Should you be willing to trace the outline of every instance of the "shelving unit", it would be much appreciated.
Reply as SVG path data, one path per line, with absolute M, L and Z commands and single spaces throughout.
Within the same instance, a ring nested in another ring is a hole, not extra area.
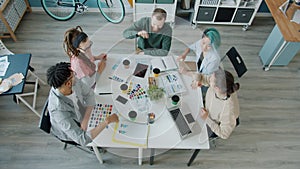
M 31 8 L 29 4 L 28 0 L 0 0 L 0 38 L 12 38 L 16 43 L 17 39 L 14 32 L 18 26 L 24 15 L 26 11 L 31 12 Z
M 134 0 L 133 7 L 134 7 L 133 12 L 133 20 L 136 21 L 143 17 L 151 17 L 152 13 L 155 8 L 160 8 L 164 9 L 167 13 L 167 17 L 166 22 L 169 22 L 172 28 L 175 24 L 175 16 L 176 12 L 177 0 Z
M 192 23 L 194 14 L 195 13 L 194 10 L 194 2 L 195 4 L 194 0 L 191 1 L 190 4 L 191 5 L 189 9 L 182 9 L 181 6 L 181 1 L 184 1 L 182 0 L 178 0 L 177 2 L 177 6 L 176 15 L 180 17 L 183 16 L 188 16 L 188 18 L 187 18 L 190 23 Z
M 246 31 L 251 24 L 261 4 L 262 0 L 196 0 L 194 8 L 196 13 L 194 14 L 193 23 L 193 28 L 196 28 L 198 23 L 207 24 L 218 24 L 239 25 L 243 25 L 243 30 Z

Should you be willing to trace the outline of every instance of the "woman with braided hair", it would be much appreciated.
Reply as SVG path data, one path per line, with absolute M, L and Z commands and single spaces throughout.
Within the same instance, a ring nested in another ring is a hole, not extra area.
M 79 79 L 88 86 L 94 89 L 97 79 L 104 69 L 106 65 L 106 61 L 107 55 L 104 53 L 99 54 L 101 55 L 95 56 L 93 55 L 91 49 L 93 42 L 89 39 L 87 34 L 83 32 L 82 28 L 79 25 L 75 28 L 68 29 L 65 33 L 63 47 L 68 56 L 69 56 L 72 70 L 76 73 L 76 77 Z M 94 62 L 97 60 L 101 60 L 98 63 L 98 67 L 96 71 L 96 66 Z

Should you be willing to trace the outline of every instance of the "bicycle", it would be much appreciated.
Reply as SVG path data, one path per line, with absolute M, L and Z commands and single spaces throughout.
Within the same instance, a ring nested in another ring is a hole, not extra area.
M 77 13 L 81 14 L 88 10 L 88 6 L 84 4 L 88 1 L 86 0 L 85 0 L 81 3 L 80 0 L 41 0 L 41 3 L 44 10 L 50 17 L 56 20 L 61 21 L 65 21 L 69 20 Z M 101 13 L 107 21 L 111 22 L 116 24 L 122 22 L 125 16 L 125 9 L 122 0 L 97 0 L 97 5 Z

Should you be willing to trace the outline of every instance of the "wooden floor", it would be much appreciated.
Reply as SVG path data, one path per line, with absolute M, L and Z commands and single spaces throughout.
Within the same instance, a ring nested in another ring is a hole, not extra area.
M 241 111 L 241 123 L 228 140 L 217 140 L 216 147 L 209 150 L 201 151 L 190 168 L 217 169 L 221 168 L 228 169 L 261 169 L 265 168 L 292 169 L 298 169 L 300 165 L 300 112 L 300 54 L 298 54 L 287 67 L 271 67 L 271 70 L 266 72 L 262 70 L 262 65 L 258 53 L 275 24 L 272 18 L 256 18 L 248 31 L 244 32 L 241 26 L 200 25 L 194 31 L 187 21 L 177 18 L 173 36 L 172 48 L 171 52 L 176 55 L 184 51 L 184 44 L 189 44 L 199 39 L 204 28 L 214 26 L 221 32 L 222 40 L 220 54 L 224 55 L 231 46 L 235 46 L 242 56 L 248 68 L 248 72 L 239 81 L 241 85 L 239 95 Z M 144 158 L 142 167 L 137 165 L 137 159 L 116 155 L 107 151 L 103 156 L 105 163 L 101 166 L 94 155 L 83 152 L 72 147 L 66 151 L 62 150 L 63 144 L 53 137 L 44 133 L 38 129 L 39 118 L 26 107 L 22 103 L 18 105 L 13 102 L 11 96 L 0 96 L 0 169 L 21 169 L 86 168 L 108 168 L 112 169 L 127 168 L 166 168 L 178 169 L 185 168 L 188 160 L 192 154 L 192 150 L 170 150 L 156 157 L 154 165 L 150 167 L 148 158 Z M 63 35 L 66 29 L 80 24 L 95 42 L 93 48 L 97 51 L 116 53 L 132 51 L 133 47 L 133 40 L 124 40 L 121 35 L 122 31 L 132 22 L 132 16 L 127 16 L 124 22 L 116 25 L 108 24 L 99 13 L 87 13 L 83 15 L 77 15 L 71 20 L 67 22 L 59 22 L 51 19 L 43 13 L 33 12 L 25 16 L 16 31 L 18 42 L 14 42 L 10 39 L 2 39 L 9 49 L 15 53 L 32 53 L 31 65 L 35 68 L 35 72 L 45 81 L 45 71 L 51 66 L 60 61 L 68 61 L 62 47 Z M 49 90 L 49 86 L 41 85 L 38 95 L 37 110 L 41 110 Z M 223 63 L 225 68 L 233 70 L 227 58 Z M 26 86 L 26 91 L 33 88 Z

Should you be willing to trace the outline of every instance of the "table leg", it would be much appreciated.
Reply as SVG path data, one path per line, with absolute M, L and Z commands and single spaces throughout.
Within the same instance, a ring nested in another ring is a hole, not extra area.
M 267 66 L 269 67 L 266 67 L 262 68 L 266 71 L 268 71 L 270 68 L 278 58 L 279 54 L 281 53 L 283 49 L 286 45 L 287 41 L 284 40 L 284 41 L 274 56 L 271 61 L 269 65 Z
M 19 104 L 19 100 L 20 100 L 32 111 L 39 117 L 40 117 L 40 113 L 35 110 L 36 101 L 38 84 L 38 79 L 35 79 L 35 84 L 34 91 L 32 92 L 17 94 L 15 94 L 16 99 L 17 103 L 18 104 Z M 33 96 L 33 102 L 31 106 L 23 97 L 25 96 Z
M 138 165 L 142 165 L 143 152 L 143 148 L 138 148 Z
M 92 147 L 98 160 L 100 163 L 100 164 L 104 164 L 103 163 L 102 157 L 99 151 L 97 146 L 93 145 Z
M 153 165 L 154 161 L 155 150 L 156 149 L 152 148 L 150 150 L 150 165 Z
M 188 166 L 190 166 L 200 151 L 200 149 L 195 149 L 193 154 L 190 159 L 187 165 Z

